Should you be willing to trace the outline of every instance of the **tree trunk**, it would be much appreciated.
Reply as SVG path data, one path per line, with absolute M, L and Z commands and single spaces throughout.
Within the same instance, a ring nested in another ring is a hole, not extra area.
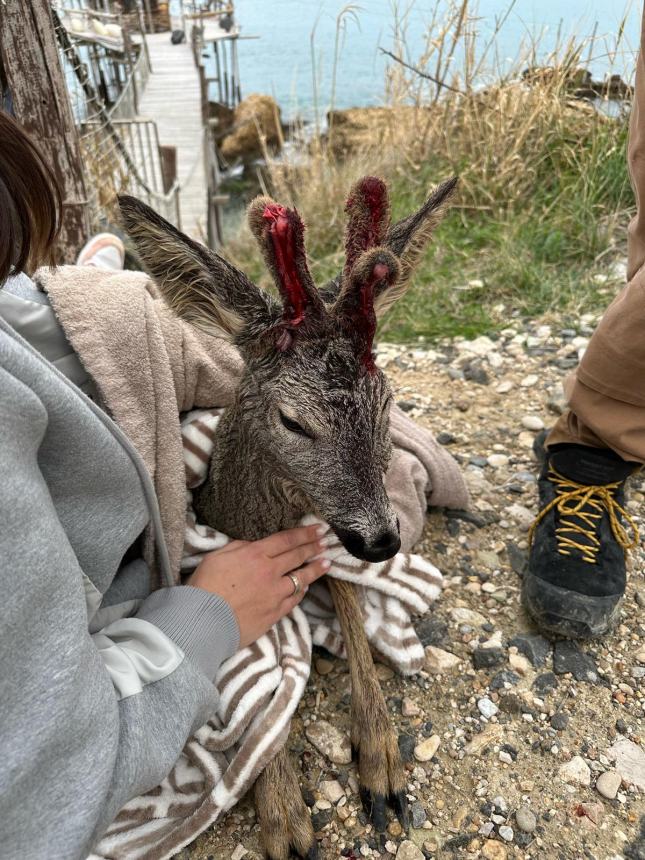
M 61 262 L 74 262 L 77 254 L 89 235 L 89 209 L 85 190 L 78 135 L 74 120 L 59 54 L 49 0 L 11 0 L 7 4 L 0 2 L 0 76 L 8 90 L 14 115 L 38 145 L 59 182 L 63 192 L 63 224 L 59 245 Z

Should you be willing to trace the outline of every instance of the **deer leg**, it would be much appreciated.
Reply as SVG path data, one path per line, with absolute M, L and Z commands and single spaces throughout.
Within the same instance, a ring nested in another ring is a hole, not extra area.
M 298 857 L 307 860 L 318 860 L 318 848 L 309 811 L 304 802 L 296 774 L 286 749 L 283 747 L 260 775 L 255 784 L 255 805 L 264 844 L 269 860 L 288 860 L 291 850 Z
M 382 833 L 386 827 L 386 802 L 394 810 L 404 830 L 408 830 L 408 810 L 405 771 L 399 751 L 397 737 L 391 724 L 382 690 L 376 674 L 372 656 L 364 628 L 362 614 L 354 585 L 337 579 L 328 578 L 327 582 L 331 591 L 346 646 L 352 687 L 351 704 L 351 742 L 358 755 L 359 782 L 362 803 L 376 830 Z

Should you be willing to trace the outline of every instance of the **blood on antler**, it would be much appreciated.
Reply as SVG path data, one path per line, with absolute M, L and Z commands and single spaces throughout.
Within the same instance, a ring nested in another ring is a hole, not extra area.
M 390 211 L 386 184 L 380 178 L 368 176 L 358 181 L 351 190 L 345 208 L 348 218 L 345 240 L 346 261 L 343 272 L 341 292 L 334 308 L 335 315 L 347 323 L 363 367 L 370 373 L 374 372 L 373 340 L 376 328 L 376 315 L 374 305 L 376 295 L 391 286 L 398 276 L 399 264 L 393 254 L 383 246 L 389 225 Z

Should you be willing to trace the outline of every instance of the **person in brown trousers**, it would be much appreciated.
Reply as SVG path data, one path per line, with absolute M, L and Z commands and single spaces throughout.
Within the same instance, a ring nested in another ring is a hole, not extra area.
M 529 566 L 522 585 L 523 603 L 541 629 L 572 638 L 590 638 L 604 634 L 616 619 L 626 583 L 626 553 L 639 543 L 638 531 L 624 509 L 624 486 L 627 477 L 645 462 L 645 18 L 644 11 L 627 157 L 638 210 L 628 229 L 628 283 L 605 312 L 574 375 L 565 384 L 569 406 L 546 438 L 545 460 L 539 480 L 540 512 L 530 532 Z

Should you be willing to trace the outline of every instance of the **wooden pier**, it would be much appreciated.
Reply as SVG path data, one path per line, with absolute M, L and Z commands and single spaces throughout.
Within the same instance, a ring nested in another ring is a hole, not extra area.
M 206 214 L 207 210 L 207 187 L 204 162 L 204 136 L 199 75 L 188 40 L 178 45 L 172 45 L 169 32 L 165 32 L 146 36 L 152 70 L 139 103 L 139 113 L 142 118 L 152 119 L 157 124 L 160 144 L 176 147 L 177 157 L 177 176 L 180 187 L 179 199 L 182 230 L 193 238 L 205 242 L 207 238 Z

